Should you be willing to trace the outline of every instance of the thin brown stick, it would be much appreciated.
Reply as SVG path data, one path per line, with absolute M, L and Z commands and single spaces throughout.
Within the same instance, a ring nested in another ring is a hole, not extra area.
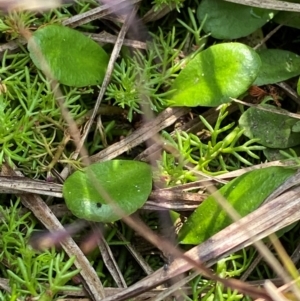
M 127 286 L 126 282 L 119 268 L 111 250 L 108 244 L 103 236 L 100 228 L 96 223 L 92 223 L 92 227 L 94 232 L 95 232 L 97 239 L 97 244 L 101 254 L 104 264 L 108 270 L 118 287 L 122 288 L 126 288 Z
M 151 267 L 138 251 L 135 248 L 130 242 L 129 242 L 124 245 L 135 259 L 140 266 L 147 275 L 151 275 L 153 273 L 153 269 Z M 124 242 L 126 241 L 126 239 L 123 235 L 118 229 L 116 234 L 119 239 Z
M 187 113 L 188 113 L 189 109 L 185 108 L 168 108 L 165 110 L 153 120 L 146 123 L 129 136 L 119 142 L 112 145 L 98 153 L 90 157 L 91 162 L 106 161 L 114 158 L 151 138 L 158 132 L 174 123 L 179 117 Z
M 249 107 L 253 107 L 258 109 L 261 110 L 277 114 L 292 117 L 298 119 L 300 119 L 300 114 L 291 113 L 287 111 L 279 110 L 275 108 L 273 109 L 269 107 L 265 107 L 261 105 L 257 105 L 245 102 L 237 99 L 231 98 L 234 102 L 242 104 Z
M 265 36 L 253 49 L 256 50 L 259 48 L 269 40 L 283 25 L 284 24 L 281 24 L 279 25 Z
M 118 38 L 116 36 L 106 32 L 101 32 L 100 34 L 96 34 L 92 33 L 93 34 L 88 33 L 84 33 L 88 36 L 94 40 L 94 41 L 102 43 L 109 43 L 114 44 L 117 42 Z M 135 40 L 125 39 L 123 41 L 123 45 L 138 49 L 147 49 L 147 43 Z
M 275 84 L 280 87 L 290 98 L 296 102 L 299 107 L 300 104 L 300 98 L 294 89 L 291 88 L 287 83 L 283 82 L 279 82 Z
M 262 1 L 258 0 L 225 0 L 225 1 L 239 4 L 244 5 L 261 8 L 274 10 L 287 11 L 300 12 L 300 4 L 296 3 L 292 3 L 284 1 L 270 0 L 266 0 Z
M 76 27 L 90 22 L 103 17 L 111 13 L 112 11 L 119 10 L 129 7 L 131 7 L 135 4 L 141 1 L 141 0 L 121 0 L 117 1 L 110 1 L 110 3 L 102 5 L 101 6 L 94 9 L 92 9 L 84 13 L 71 17 L 63 22 L 63 26 L 64 25 L 72 27 Z

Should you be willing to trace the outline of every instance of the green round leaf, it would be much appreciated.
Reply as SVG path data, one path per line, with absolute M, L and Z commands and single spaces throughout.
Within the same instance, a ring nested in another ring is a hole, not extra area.
M 202 0 L 197 11 L 197 15 L 200 23 L 204 22 L 203 28 L 206 33 L 210 33 L 214 38 L 221 39 L 236 39 L 241 37 L 245 37 L 264 25 L 264 24 L 274 17 L 274 12 L 269 10 L 252 7 L 218 0 Z
M 73 29 L 58 25 L 50 25 L 45 27 L 41 28 L 34 32 L 28 43 L 28 49 L 32 60 L 36 67 L 40 69 L 48 75 L 50 70 L 50 76 L 58 81 L 62 84 L 69 86 L 80 87 L 91 85 L 97 85 L 102 83 L 108 63 L 109 58 L 105 51 L 95 42 L 88 37 Z
M 152 178 L 151 167 L 145 163 L 136 161 L 116 160 L 93 164 L 87 167 L 82 171 L 75 171 L 65 182 L 63 188 L 63 194 L 67 206 L 74 215 L 80 218 L 97 222 L 112 222 L 121 218 L 118 210 L 122 210 L 125 215 L 129 215 L 133 213 L 138 209 L 143 206 L 151 192 L 152 186 Z
M 175 90 L 171 97 L 170 103 L 174 106 L 216 106 L 230 101 L 230 97 L 237 97 L 246 91 L 251 86 L 257 75 L 261 64 L 259 56 L 252 49 L 245 45 L 240 43 L 223 43 L 211 47 L 201 52 L 191 60 L 174 81 L 171 89 Z
M 259 143 L 266 147 L 282 149 L 295 146 L 300 144 L 300 133 L 293 132 L 293 126 L 298 123 L 298 119 L 293 118 L 285 115 L 280 115 L 272 112 L 266 111 L 261 110 L 257 108 L 250 108 L 243 113 L 239 120 L 239 124 L 241 128 L 245 129 L 244 135 L 251 139 L 256 138 L 260 139 Z M 265 104 L 261 106 L 274 110 L 278 110 L 283 112 L 287 112 L 286 111 L 275 107 L 270 105 Z
M 241 216 L 245 216 L 259 207 L 262 202 L 278 187 L 288 178 L 294 174 L 295 170 L 279 167 L 270 167 L 268 168 L 260 169 L 249 172 L 231 181 L 220 189 L 218 192 L 225 197 L 225 198 Z M 223 209 L 219 206 L 217 201 L 213 195 L 207 198 L 194 212 L 188 219 L 179 232 L 179 241 L 183 244 L 198 244 L 206 240 L 232 223 L 231 219 Z
M 265 49 L 258 52 L 260 56 L 262 64 L 261 68 L 257 77 L 253 84 L 258 86 L 280 82 L 296 76 L 300 74 L 300 57 L 294 53 L 288 51 L 277 49 Z

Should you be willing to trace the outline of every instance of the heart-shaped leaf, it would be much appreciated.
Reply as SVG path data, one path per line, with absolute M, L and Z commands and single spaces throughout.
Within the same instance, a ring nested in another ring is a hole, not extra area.
M 51 25 L 41 28 L 34 32 L 28 43 L 28 49 L 32 60 L 37 67 L 47 74 L 61 83 L 68 86 L 81 87 L 91 85 L 97 85 L 102 83 L 108 63 L 109 58 L 105 51 L 95 42 L 83 34 L 73 29 L 58 25 Z
M 264 49 L 258 52 L 261 59 L 262 65 L 257 77 L 253 85 L 261 86 L 262 85 L 271 84 L 283 81 L 296 76 L 300 74 L 300 57 L 293 52 L 277 49 Z
M 240 118 L 239 123 L 240 127 L 244 129 L 244 135 L 251 139 L 256 138 L 260 139 L 259 143 L 266 147 L 282 149 L 295 146 L 300 144 L 300 133 L 292 130 L 293 128 L 298 123 L 298 119 L 293 118 L 285 115 L 278 114 L 271 112 L 258 109 L 253 107 L 244 112 Z M 288 112 L 286 111 L 267 104 L 264 104 L 260 106 L 273 110 L 277 110 L 283 112 Z
M 264 24 L 274 17 L 274 12 L 269 10 L 252 7 L 218 0 L 202 0 L 197 11 L 197 15 L 200 23 L 204 22 L 203 28 L 206 33 L 210 33 L 214 38 L 221 39 L 236 39 L 241 37 L 245 37 L 264 25 Z
M 252 49 L 245 45 L 240 43 L 224 43 L 222 44 L 214 45 L 195 56 L 180 73 L 174 81 L 171 89 L 175 90 L 171 96 L 170 104 L 174 106 L 216 106 L 230 101 L 230 97 L 237 97 L 246 91 L 256 78 L 261 64 L 259 56 Z
M 120 211 L 125 215 L 129 215 L 133 213 L 145 203 L 152 189 L 152 176 L 151 167 L 145 163 L 136 161 L 115 160 L 92 164 L 81 171 L 75 171 L 65 182 L 63 188 L 63 194 L 67 206 L 74 215 L 80 218 L 97 222 L 112 222 L 121 218 Z
M 231 181 L 220 189 L 217 193 L 222 195 L 233 207 L 241 216 L 245 216 L 259 207 L 262 202 L 278 187 L 288 178 L 294 174 L 296 170 L 279 167 L 267 167 L 269 168 L 260 169 L 249 172 Z M 219 206 L 217 201 L 218 195 L 214 196 L 212 195 L 207 198 L 194 212 L 188 219 L 179 232 L 179 241 L 183 244 L 198 244 L 206 240 L 232 223 L 231 219 L 223 209 Z

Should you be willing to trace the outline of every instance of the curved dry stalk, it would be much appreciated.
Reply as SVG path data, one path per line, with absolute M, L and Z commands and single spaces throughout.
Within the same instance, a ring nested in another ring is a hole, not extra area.
M 300 4 L 296 3 L 291 3 L 286 1 L 268 0 L 261 1 L 259 0 L 225 0 L 225 1 L 239 4 L 244 5 L 261 8 L 274 10 L 287 11 L 300 12 Z

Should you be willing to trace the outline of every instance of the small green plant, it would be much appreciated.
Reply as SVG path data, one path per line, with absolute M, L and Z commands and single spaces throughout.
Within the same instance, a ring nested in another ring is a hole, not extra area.
M 4 53 L 1 64 L 0 73 L 1 80 L 0 89 L 0 165 L 5 161 L 11 164 L 14 162 L 27 173 L 42 173 L 47 170 L 47 166 L 54 156 L 64 135 L 66 125 L 63 119 L 60 109 L 57 105 L 51 86 L 42 73 L 34 68 L 30 68 L 30 59 L 28 54 L 24 49 L 24 53 L 10 54 Z M 85 97 L 93 94 L 93 89 L 89 88 L 82 89 L 60 86 L 64 96 L 64 103 L 75 120 L 81 118 L 86 114 L 89 104 L 85 101 Z M 65 151 L 62 156 L 66 161 L 70 154 Z
M 1 262 L 5 262 L 5 266 L 1 264 L 1 271 L 2 277 L 8 278 L 11 291 L 4 294 L 5 298 L 9 298 L 9 300 L 16 300 L 21 297 L 23 299 L 31 297 L 46 301 L 51 301 L 57 293 L 63 290 L 77 290 L 77 287 L 70 285 L 65 285 L 70 281 L 72 277 L 78 274 L 79 270 L 75 269 L 70 269 L 73 265 L 75 258 L 66 259 L 64 253 L 57 253 L 54 249 L 40 253 L 34 250 L 29 246 L 28 241 L 33 232 L 37 222 L 32 218 L 29 212 L 22 216 L 19 210 L 19 200 L 12 202 L 9 208 L 0 207 L 0 211 L 2 218 L 0 228 L 2 236 L 0 244 L 1 251 L 0 256 Z
M 222 284 L 206 279 L 199 275 L 193 279 L 190 283 L 192 289 L 192 293 L 190 297 L 185 296 L 185 301 L 198 301 L 201 297 L 201 300 L 229 300 L 236 301 L 240 300 L 245 297 L 230 289 L 225 288 Z M 243 250 L 235 254 L 232 254 L 216 263 L 213 268 L 218 276 L 225 278 L 231 278 L 238 277 L 244 272 L 245 272 L 255 257 L 256 253 L 253 249 L 247 250 L 249 251 Z
M 176 40 L 175 27 L 166 37 L 161 28 L 158 35 L 153 35 L 153 42 L 149 44 L 146 55 L 140 51 L 136 51 L 134 56 L 123 58 L 120 63 L 116 65 L 113 74 L 112 82 L 108 87 L 106 93 L 106 100 L 114 100 L 114 104 L 128 110 L 127 119 L 131 121 L 135 113 L 143 114 L 142 106 L 149 105 L 153 111 L 158 112 L 167 106 L 168 95 L 173 92 L 168 89 L 171 83 L 171 79 L 180 68 L 180 64 L 177 60 L 184 43 L 180 43 Z
M 152 2 L 154 5 L 154 9 L 155 11 L 160 9 L 163 5 L 167 5 L 171 7 L 175 5 L 176 9 L 179 11 L 180 9 L 183 5 L 184 0 L 155 0 Z
M 192 9 L 190 8 L 188 8 L 188 14 L 190 26 L 183 21 L 179 19 L 178 18 L 178 22 L 188 31 L 188 34 L 191 34 L 193 38 L 192 41 L 193 42 L 195 43 L 196 47 L 200 48 L 204 47 L 205 43 L 204 42 L 207 35 L 202 37 L 201 38 L 201 33 L 203 28 L 204 22 L 205 24 L 205 18 L 203 21 L 200 25 L 200 27 L 197 23 L 195 16 Z
M 279 150 L 279 153 L 287 159 L 292 160 L 295 162 L 295 166 L 300 166 L 300 158 L 297 153 L 296 153 L 294 149 L 291 148 L 287 150 Z
M 195 180 L 195 172 L 200 171 L 210 175 L 216 175 L 240 168 L 240 164 L 252 165 L 248 158 L 240 154 L 245 152 L 250 158 L 259 159 L 259 156 L 253 152 L 263 150 L 264 146 L 252 145 L 260 140 L 258 139 L 251 139 L 240 145 L 240 139 L 244 131 L 238 127 L 236 127 L 234 122 L 228 124 L 223 127 L 220 125 L 228 115 L 227 108 L 229 104 L 225 104 L 220 107 L 219 115 L 214 128 L 207 122 L 204 117 L 200 116 L 201 120 L 208 130 L 210 139 L 206 144 L 197 135 L 177 130 L 174 137 L 164 131 L 164 138 L 177 150 L 178 158 L 176 158 L 172 155 L 164 153 L 160 166 L 163 174 L 168 176 L 170 183 L 186 182 Z M 192 166 L 191 171 L 185 168 L 186 165 Z
M 21 37 L 21 32 L 32 27 L 37 18 L 33 13 L 21 11 L 21 12 L 14 11 L 10 12 L 11 13 L 0 15 L 2 15 L 0 21 L 0 32 L 4 33 L 6 36 L 7 40 L 12 40 Z

